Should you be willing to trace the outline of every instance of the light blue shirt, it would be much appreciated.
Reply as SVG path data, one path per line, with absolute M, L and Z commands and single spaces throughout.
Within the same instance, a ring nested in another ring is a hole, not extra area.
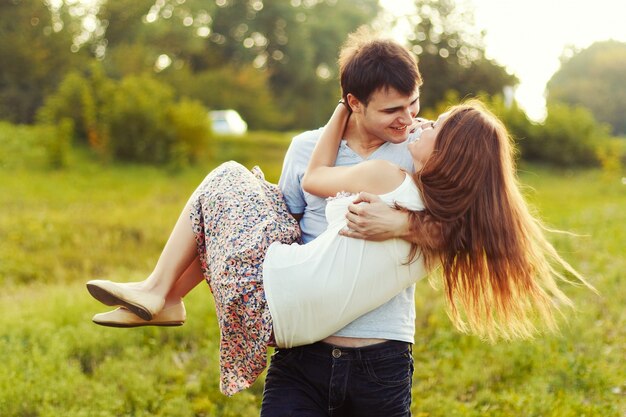
M 293 138 L 284 160 L 279 186 L 283 193 L 287 206 L 291 213 L 303 215 L 300 224 L 304 243 L 309 242 L 322 233 L 327 227 L 325 215 L 326 200 L 303 191 L 301 185 L 301 181 L 316 143 L 322 132 L 322 128 L 305 132 Z M 415 328 L 414 285 L 405 290 L 385 304 L 354 321 L 334 335 L 339 336 L 365 338 L 377 338 L 402 341 L 413 343 Z M 413 172 L 413 162 L 405 142 L 400 144 L 385 143 L 365 159 L 349 148 L 344 140 L 340 145 L 335 165 L 340 166 L 354 165 L 365 160 L 376 159 L 388 160 L 409 171 Z

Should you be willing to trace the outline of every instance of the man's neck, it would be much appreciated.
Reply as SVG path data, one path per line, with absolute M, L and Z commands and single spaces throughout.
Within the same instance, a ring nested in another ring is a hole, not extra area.
M 344 138 L 346 139 L 347 146 L 364 159 L 368 157 L 386 142 L 370 135 L 361 127 L 354 117 L 351 117 L 348 121 L 344 134 Z

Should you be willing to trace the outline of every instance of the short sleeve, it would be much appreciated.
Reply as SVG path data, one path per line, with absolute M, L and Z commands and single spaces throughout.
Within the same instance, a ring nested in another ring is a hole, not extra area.
M 279 181 L 279 187 L 284 196 L 287 207 L 292 214 L 300 214 L 304 213 L 306 205 L 305 197 L 301 185 L 301 181 L 307 166 L 312 151 L 312 147 L 308 145 L 306 138 L 303 134 L 293 138 L 284 159 L 281 175 Z

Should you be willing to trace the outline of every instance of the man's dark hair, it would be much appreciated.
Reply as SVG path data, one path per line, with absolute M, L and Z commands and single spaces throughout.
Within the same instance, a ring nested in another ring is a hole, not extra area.
M 363 103 L 367 105 L 373 93 L 378 90 L 392 88 L 403 94 L 410 96 L 423 82 L 415 58 L 406 48 L 391 40 L 375 38 L 366 27 L 362 27 L 350 35 L 340 51 L 339 61 L 340 79 L 343 99 L 347 100 L 347 94 L 350 93 Z

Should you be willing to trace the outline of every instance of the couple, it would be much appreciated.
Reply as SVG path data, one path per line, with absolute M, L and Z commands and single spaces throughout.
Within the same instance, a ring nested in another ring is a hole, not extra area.
M 412 365 L 410 348 L 414 335 L 413 283 L 440 265 L 451 319 L 458 328 L 489 339 L 531 336 L 534 330 L 531 317 L 538 317 L 554 328 L 553 311 L 569 299 L 556 286 L 560 268 L 585 281 L 561 259 L 544 237 L 540 223 L 530 214 L 517 185 L 509 135 L 501 123 L 478 103 L 456 106 L 433 122 L 419 122 L 417 141 L 406 141 L 419 108 L 420 75 L 414 59 L 407 50 L 392 41 L 369 39 L 357 31 L 340 52 L 342 101 L 324 129 L 295 137 L 288 151 L 278 187 L 264 181 L 259 171 L 250 172 L 232 161 L 211 172 L 194 192 L 174 228 L 152 274 L 143 282 L 122 284 L 98 280 L 87 283 L 90 293 L 105 304 L 122 307 L 93 317 L 96 323 L 109 326 L 180 325 L 186 320 L 182 298 L 205 278 L 214 296 L 221 333 L 220 358 L 221 390 L 229 396 L 249 386 L 264 369 L 267 345 L 278 346 L 268 369 L 261 416 L 410 416 Z M 301 232 L 304 245 L 294 244 Z

